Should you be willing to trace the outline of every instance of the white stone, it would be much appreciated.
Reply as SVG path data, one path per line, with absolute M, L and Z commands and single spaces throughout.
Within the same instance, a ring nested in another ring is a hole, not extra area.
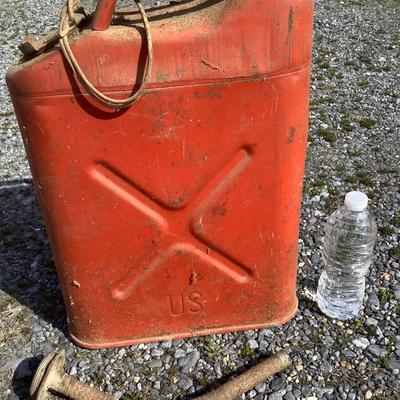
M 352 342 L 355 346 L 362 349 L 366 349 L 370 344 L 369 340 L 367 338 L 361 337 L 360 337 L 353 339 Z

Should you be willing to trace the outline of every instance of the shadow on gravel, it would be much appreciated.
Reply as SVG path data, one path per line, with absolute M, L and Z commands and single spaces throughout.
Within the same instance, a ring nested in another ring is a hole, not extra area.
M 32 398 L 29 394 L 29 391 L 33 376 L 37 369 L 43 357 L 31 357 L 23 360 L 17 367 L 15 371 L 13 376 L 12 383 L 13 390 L 15 394 L 19 400 L 27 400 Z
M 21 304 L 31 309 L 33 313 L 60 330 L 67 336 L 66 314 L 53 260 L 52 259 L 49 244 L 31 179 L 20 179 L 22 180 L 4 181 L 0 182 L 0 257 L 1 261 L 0 284 L 0 289 L 15 299 Z

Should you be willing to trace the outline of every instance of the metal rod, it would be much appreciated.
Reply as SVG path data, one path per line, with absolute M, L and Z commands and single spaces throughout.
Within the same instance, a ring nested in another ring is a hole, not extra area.
M 291 365 L 291 360 L 288 354 L 284 351 L 280 351 L 274 355 L 262 361 L 258 364 L 209 393 L 196 398 L 196 400 L 232 400 L 250 390 L 263 381 Z

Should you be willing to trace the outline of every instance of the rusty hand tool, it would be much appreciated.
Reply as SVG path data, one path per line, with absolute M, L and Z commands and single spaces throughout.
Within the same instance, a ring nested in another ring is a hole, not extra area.
M 232 400 L 250 390 L 269 377 L 286 368 L 291 365 L 291 360 L 288 354 L 284 351 L 279 351 L 278 353 L 264 360 L 248 370 L 209 393 L 196 398 L 196 400 Z
M 74 400 L 116 400 L 116 398 L 111 394 L 101 392 L 77 380 L 64 372 L 65 354 L 65 349 L 60 350 L 62 351 L 49 353 L 42 361 L 33 379 L 30 390 L 30 395 L 37 400 L 46 400 L 50 398 L 51 392 L 55 392 L 65 396 Z

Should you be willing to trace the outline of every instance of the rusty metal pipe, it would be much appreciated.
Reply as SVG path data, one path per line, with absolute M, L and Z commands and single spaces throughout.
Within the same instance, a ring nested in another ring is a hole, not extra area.
M 291 360 L 288 354 L 284 351 L 279 351 L 278 353 L 262 361 L 258 364 L 209 393 L 196 398 L 196 400 L 233 400 L 239 396 L 250 390 L 263 381 L 291 365 Z
M 94 30 L 103 31 L 108 29 L 111 23 L 112 18 L 115 6 L 117 0 L 99 0 L 94 15 L 92 23 L 92 29 Z

